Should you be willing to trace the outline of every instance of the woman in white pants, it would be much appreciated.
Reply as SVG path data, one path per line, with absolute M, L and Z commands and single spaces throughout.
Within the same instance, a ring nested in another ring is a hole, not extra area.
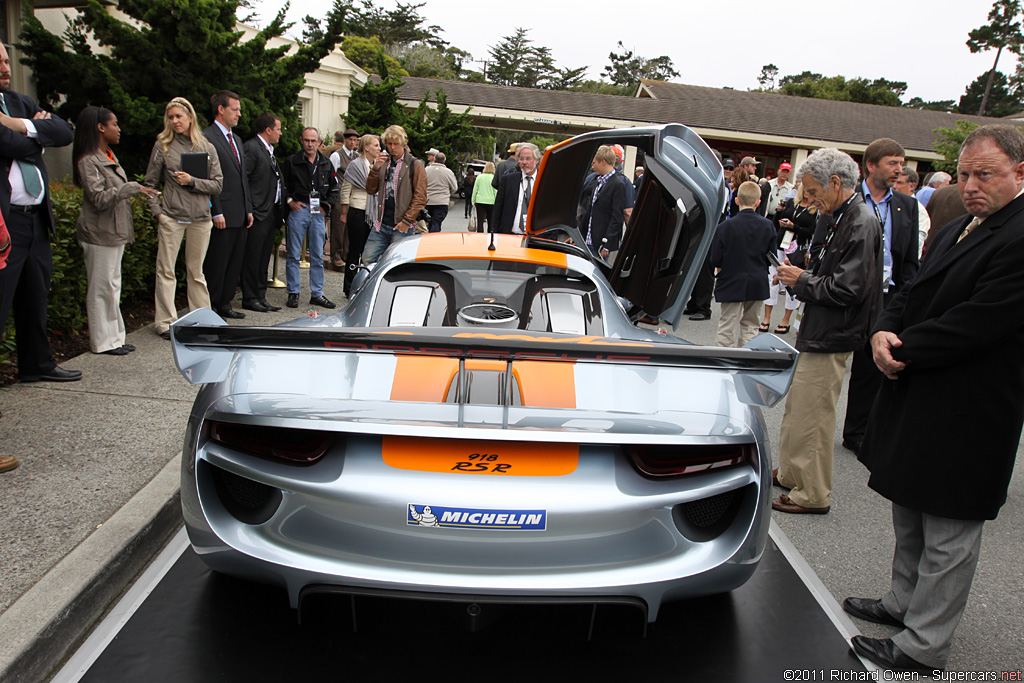
M 133 242 L 134 236 L 130 198 L 138 193 L 155 194 L 154 190 L 129 181 L 109 146 L 119 142 L 120 132 L 116 116 L 109 109 L 89 105 L 78 116 L 73 148 L 74 183 L 83 189 L 82 210 L 77 223 L 77 239 L 83 251 L 87 274 L 86 304 L 90 336 L 90 350 L 94 353 L 125 355 L 134 350 L 134 346 L 126 344 L 125 329 L 120 309 L 121 279 L 121 263 L 125 245 Z

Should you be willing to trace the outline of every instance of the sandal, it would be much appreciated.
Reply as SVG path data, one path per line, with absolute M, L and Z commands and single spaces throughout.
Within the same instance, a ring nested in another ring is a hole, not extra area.
M 769 324 L 767 323 L 762 322 L 759 326 L 759 331 L 762 332 L 768 332 L 769 330 Z
M 790 325 L 778 324 L 774 331 L 775 334 L 787 334 L 790 329 Z

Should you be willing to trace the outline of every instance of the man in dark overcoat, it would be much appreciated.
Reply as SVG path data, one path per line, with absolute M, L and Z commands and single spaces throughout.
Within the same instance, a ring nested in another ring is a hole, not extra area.
M 896 542 L 890 591 L 879 600 L 848 597 L 843 608 L 857 617 L 904 628 L 890 639 L 852 638 L 855 652 L 888 669 L 929 671 L 945 665 L 954 631 L 964 611 L 980 550 L 983 522 L 995 518 L 1006 497 L 1024 419 L 1024 245 L 1024 135 L 1014 126 L 999 124 L 980 127 L 968 135 L 960 149 L 958 185 L 969 215 L 948 223 L 936 237 L 915 279 L 897 294 L 877 322 L 871 340 L 875 362 L 886 377 L 874 403 L 859 458 L 870 471 L 869 487 L 891 501 Z

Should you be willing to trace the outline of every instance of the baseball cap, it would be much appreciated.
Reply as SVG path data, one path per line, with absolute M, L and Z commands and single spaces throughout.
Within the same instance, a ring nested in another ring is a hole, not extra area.
M 780 172 L 782 170 L 792 170 L 792 165 L 788 162 L 784 162 L 780 164 L 779 168 Z
M 723 167 L 727 169 L 731 169 L 735 167 L 734 161 L 730 158 L 723 158 L 722 163 Z
M 749 164 L 756 164 L 760 163 L 753 157 L 747 156 L 742 159 L 739 166 L 743 166 Z
M 618 161 L 624 161 L 624 151 L 621 145 L 616 144 L 611 147 L 614 152 Z

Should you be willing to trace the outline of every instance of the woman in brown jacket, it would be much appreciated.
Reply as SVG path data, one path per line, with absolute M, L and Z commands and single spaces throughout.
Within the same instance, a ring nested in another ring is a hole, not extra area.
M 82 210 L 77 223 L 77 239 L 83 251 L 87 274 L 86 304 L 90 335 L 90 350 L 94 353 L 125 355 L 134 350 L 134 346 L 125 344 L 125 329 L 120 310 L 121 278 L 121 262 L 126 244 L 133 243 L 134 236 L 130 198 L 140 193 L 153 194 L 157 192 L 129 180 L 109 146 L 119 143 L 120 131 L 116 116 L 108 109 L 89 105 L 78 116 L 73 147 L 74 183 L 83 189 Z

